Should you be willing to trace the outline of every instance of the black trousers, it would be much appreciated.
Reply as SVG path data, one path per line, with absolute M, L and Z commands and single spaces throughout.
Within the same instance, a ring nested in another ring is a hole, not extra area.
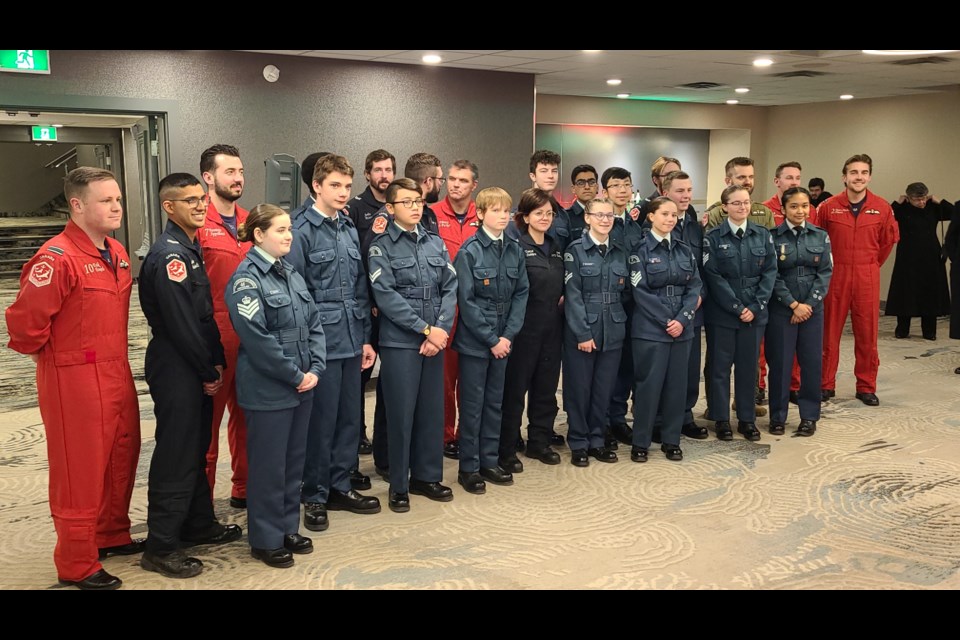
M 378 378 L 375 393 L 375 406 L 372 442 L 374 463 L 376 467 L 384 469 L 389 468 L 387 427 L 386 426 L 386 413 L 382 387 L 382 358 L 381 361 L 381 374 Z M 365 409 L 364 397 L 366 386 L 372 376 L 375 363 L 371 367 L 361 372 L 361 378 L 360 395 L 361 399 L 360 410 L 360 432 L 358 438 L 358 447 L 360 438 L 366 432 Z M 379 353 L 379 316 L 372 317 L 371 345 L 373 349 Z M 354 468 L 359 468 L 359 455 Z
M 622 349 L 618 348 L 608 351 L 594 351 L 590 353 L 580 351 L 575 343 L 566 342 L 564 353 L 564 367 L 565 407 L 568 417 L 568 444 L 571 450 L 604 447 L 606 422 L 614 383 L 617 375 Z
M 789 406 L 789 396 L 794 355 L 800 367 L 799 413 L 801 419 L 819 421 L 821 413 L 821 383 L 824 316 L 822 310 L 805 322 L 798 324 L 790 324 L 790 316 L 774 313 L 770 314 L 765 336 L 766 357 L 769 368 L 769 398 L 771 422 L 786 422 Z
M 921 329 L 923 337 L 928 338 L 936 338 L 937 319 L 936 316 L 921 316 Z M 908 336 L 910 331 L 912 316 L 897 316 L 896 335 Z
M 543 331 L 521 332 L 514 341 L 512 350 L 507 362 L 504 387 L 499 455 L 501 459 L 516 455 L 516 444 L 520 434 L 524 403 L 526 398 L 528 426 L 528 452 L 540 451 L 549 446 L 559 408 L 556 397 L 561 371 L 562 329 L 558 327 L 557 331 Z
M 498 466 L 499 443 L 502 426 L 502 402 L 506 369 L 508 360 L 489 357 L 477 357 L 459 353 L 459 380 L 461 384 L 459 408 L 459 441 L 460 445 L 459 468 L 460 472 L 477 472 L 481 468 L 494 468 Z
M 707 335 L 707 344 L 710 363 L 709 407 L 712 419 L 716 421 L 730 421 L 730 387 L 731 369 L 735 367 L 734 396 L 737 406 L 737 420 L 745 422 L 755 423 L 755 389 L 760 341 L 763 335 L 764 328 L 743 323 L 741 327 L 735 329 L 717 325 L 710 325 Z

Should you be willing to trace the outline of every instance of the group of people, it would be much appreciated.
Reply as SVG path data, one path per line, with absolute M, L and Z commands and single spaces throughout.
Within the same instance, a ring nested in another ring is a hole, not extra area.
M 310 196 L 293 212 L 265 203 L 246 211 L 237 204 L 245 186 L 240 152 L 230 145 L 213 145 L 201 155 L 201 176 L 175 172 L 160 181 L 160 201 L 169 221 L 139 271 L 139 297 L 151 331 L 145 370 L 158 421 L 148 483 L 147 540 L 131 539 L 127 514 L 140 445 L 137 400 L 126 352 L 131 284 L 129 256 L 111 236 L 123 220 L 119 185 L 108 171 L 81 166 L 64 179 L 71 217 L 64 232 L 45 244 L 23 270 L 20 295 L 6 312 L 11 348 L 34 358 L 50 461 L 50 504 L 59 540 L 54 556 L 60 581 L 86 589 L 114 589 L 122 583 L 99 563 L 104 557 L 142 553 L 141 567 L 175 579 L 196 576 L 204 565 L 186 549 L 238 540 L 242 529 L 218 522 L 212 504 L 220 424 L 226 411 L 232 470 L 231 507 L 247 509 L 251 555 L 272 567 L 288 567 L 314 547 L 299 525 L 316 532 L 329 528 L 328 510 L 380 513 L 380 500 L 358 493 L 372 484 L 359 470 L 359 453 L 373 453 L 375 471 L 389 483 L 388 508 L 408 512 L 411 494 L 448 502 L 455 494 L 443 481 L 443 456 L 459 459 L 458 485 L 471 494 L 485 494 L 487 483 L 510 485 L 524 466 L 517 453 L 550 466 L 562 462 L 555 447 L 568 444 L 573 466 L 616 462 L 619 441 L 630 446 L 630 460 L 642 464 L 656 442 L 668 460 L 682 460 L 681 437 L 709 438 L 692 414 L 700 395 L 701 333 L 706 330 L 705 379 L 707 412 L 719 440 L 732 440 L 730 380 L 733 369 L 737 432 L 751 442 L 762 438 L 756 422 L 769 389 L 769 433 L 785 434 L 790 401 L 799 404 L 798 436 L 814 435 L 822 402 L 835 395 L 840 333 L 852 312 L 856 351 L 856 397 L 876 406 L 879 270 L 900 236 L 892 208 L 867 189 L 873 169 L 869 155 L 854 155 L 843 164 L 844 191 L 814 207 L 814 195 L 800 185 L 800 164 L 788 161 L 776 170 L 777 193 L 763 205 L 753 199 L 754 167 L 749 157 L 730 160 L 720 201 L 700 215 L 691 206 L 693 182 L 676 158 L 659 157 L 650 171 L 656 191 L 634 207 L 632 173 L 621 167 L 576 166 L 570 174 L 576 200 L 566 209 L 554 198 L 561 160 L 553 151 L 539 150 L 530 158 L 530 187 L 516 200 L 499 187 L 481 189 L 477 165 L 458 159 L 447 171 L 432 153 L 413 154 L 397 179 L 395 157 L 381 148 L 364 159 L 365 191 L 351 199 L 355 171 L 344 156 L 324 152 L 309 155 L 301 167 Z M 372 443 L 365 436 L 362 388 L 380 357 Z M 567 438 L 554 430 L 561 366 Z M 525 405 L 528 422 L 526 442 L 520 434 Z M 633 427 L 626 424 L 632 394 Z

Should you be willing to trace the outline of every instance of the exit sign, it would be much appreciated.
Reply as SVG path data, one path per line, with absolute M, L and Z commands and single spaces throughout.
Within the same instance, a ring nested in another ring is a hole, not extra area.
M 0 50 L 0 71 L 20 73 L 49 74 L 50 72 L 49 50 Z
M 51 126 L 32 126 L 31 129 L 32 137 L 32 141 L 41 142 L 53 142 L 57 141 L 57 131 L 55 127 Z

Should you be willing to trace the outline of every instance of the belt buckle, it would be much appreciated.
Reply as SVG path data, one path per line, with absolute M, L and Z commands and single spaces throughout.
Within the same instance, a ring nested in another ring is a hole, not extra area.
M 675 297 L 675 290 L 674 285 L 667 285 L 666 288 L 666 295 L 669 297 Z

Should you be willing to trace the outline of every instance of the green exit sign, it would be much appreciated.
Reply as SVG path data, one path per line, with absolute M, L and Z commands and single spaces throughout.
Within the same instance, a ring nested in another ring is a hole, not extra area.
M 0 71 L 21 73 L 50 74 L 50 69 L 49 50 L 0 50 Z
M 32 126 L 31 129 L 32 137 L 32 141 L 41 142 L 53 142 L 57 141 L 57 129 L 52 126 Z

